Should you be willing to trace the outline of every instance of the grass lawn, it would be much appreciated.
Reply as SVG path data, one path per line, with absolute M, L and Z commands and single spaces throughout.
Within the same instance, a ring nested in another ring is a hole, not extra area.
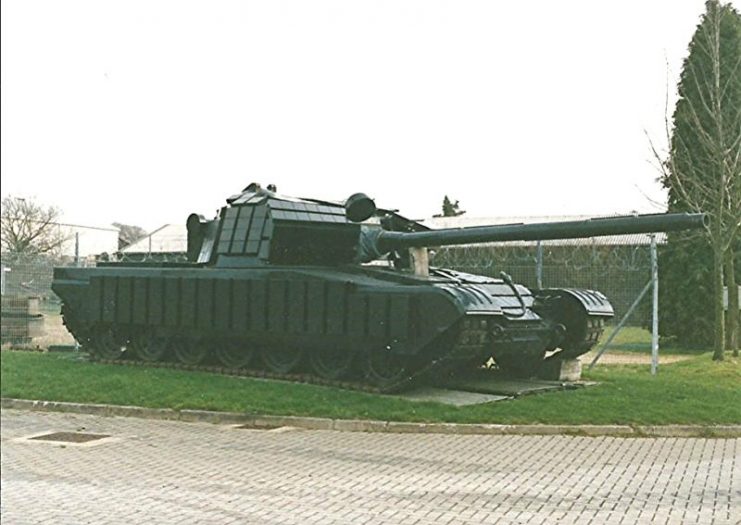
M 624 352 L 643 353 L 650 355 L 651 351 L 651 339 L 652 335 L 650 331 L 644 328 L 632 326 L 624 326 L 618 333 L 611 343 L 608 349 L 608 353 L 614 351 Z M 678 347 L 662 338 L 660 342 L 659 354 L 662 355 L 665 353 L 683 355 L 697 355 L 703 353 L 702 349 Z M 608 325 L 594 349 L 600 349 L 602 345 L 606 342 L 616 327 Z
M 1 352 L 2 374 L 0 392 L 2 397 L 75 402 L 101 403 L 159 408 L 216 410 L 276 415 L 297 415 L 321 417 L 405 421 L 479 423 L 612 424 L 741 424 L 741 360 L 728 356 L 723 363 L 712 362 L 709 353 L 693 357 L 686 361 L 662 366 L 657 376 L 651 377 L 647 366 L 632 365 L 601 367 L 583 374 L 585 379 L 599 381 L 599 385 L 577 390 L 533 395 L 514 400 L 461 408 L 426 402 L 413 402 L 389 396 L 380 396 L 316 386 L 165 369 L 107 365 L 86 362 L 76 353 L 51 353 Z
M 651 332 L 643 328 L 630 326 L 624 326 L 618 333 L 611 343 L 609 348 L 622 351 L 644 351 L 650 354 L 651 348 Z M 608 340 L 615 328 L 614 326 L 607 326 L 595 348 L 599 348 Z

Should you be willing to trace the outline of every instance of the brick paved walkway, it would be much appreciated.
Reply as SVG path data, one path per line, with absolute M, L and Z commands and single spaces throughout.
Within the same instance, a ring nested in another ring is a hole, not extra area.
M 562 523 L 599 524 L 670 523 L 738 523 L 741 518 L 741 440 L 592 438 L 560 436 L 468 436 L 344 433 L 323 431 L 247 430 L 217 425 L 6 410 L 2 412 L 2 465 L 1 516 L 3 525 L 34 523 L 210 523 L 301 524 Z M 80 431 L 109 434 L 118 440 L 83 447 L 16 440 L 46 431 Z

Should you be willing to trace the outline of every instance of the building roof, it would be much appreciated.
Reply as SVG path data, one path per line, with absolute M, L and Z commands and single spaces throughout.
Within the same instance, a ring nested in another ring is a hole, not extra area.
M 185 224 L 166 224 L 153 231 L 146 236 L 133 243 L 121 250 L 121 253 L 127 254 L 138 253 L 183 253 L 187 252 L 187 229 Z
M 72 257 L 76 255 L 80 257 L 86 257 L 100 254 L 105 252 L 112 253 L 116 251 L 118 247 L 118 243 L 119 229 L 114 227 L 99 227 L 62 223 L 58 223 L 56 226 L 65 239 L 60 248 L 61 255 Z

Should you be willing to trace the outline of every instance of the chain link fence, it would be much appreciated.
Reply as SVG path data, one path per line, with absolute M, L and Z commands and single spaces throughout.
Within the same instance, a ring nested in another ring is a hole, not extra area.
M 0 328 L 0 338 L 3 345 L 45 347 L 57 345 L 71 345 L 76 343 L 63 324 L 61 314 L 61 301 L 53 292 L 51 288 L 54 266 L 95 266 L 94 258 L 76 259 L 72 257 L 34 256 L 3 254 L 1 258 L 2 284 L 2 314 Z

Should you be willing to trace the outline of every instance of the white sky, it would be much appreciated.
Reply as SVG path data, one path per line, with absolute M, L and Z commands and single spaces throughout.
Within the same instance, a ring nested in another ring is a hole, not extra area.
M 458 200 L 471 216 L 657 212 L 648 197 L 664 203 L 644 129 L 663 144 L 663 122 L 668 60 L 671 99 L 687 46 L 704 8 L 704 0 L 530 1 L 262 1 L 2 0 L 2 195 L 31 196 L 62 207 L 66 221 L 95 225 L 125 222 L 153 229 L 166 222 L 183 222 L 193 210 L 210 217 L 226 198 L 251 182 L 274 183 L 285 194 L 340 200 L 359 190 L 372 196 L 380 206 L 399 208 L 405 215 L 419 219 L 439 212 L 444 193 Z

